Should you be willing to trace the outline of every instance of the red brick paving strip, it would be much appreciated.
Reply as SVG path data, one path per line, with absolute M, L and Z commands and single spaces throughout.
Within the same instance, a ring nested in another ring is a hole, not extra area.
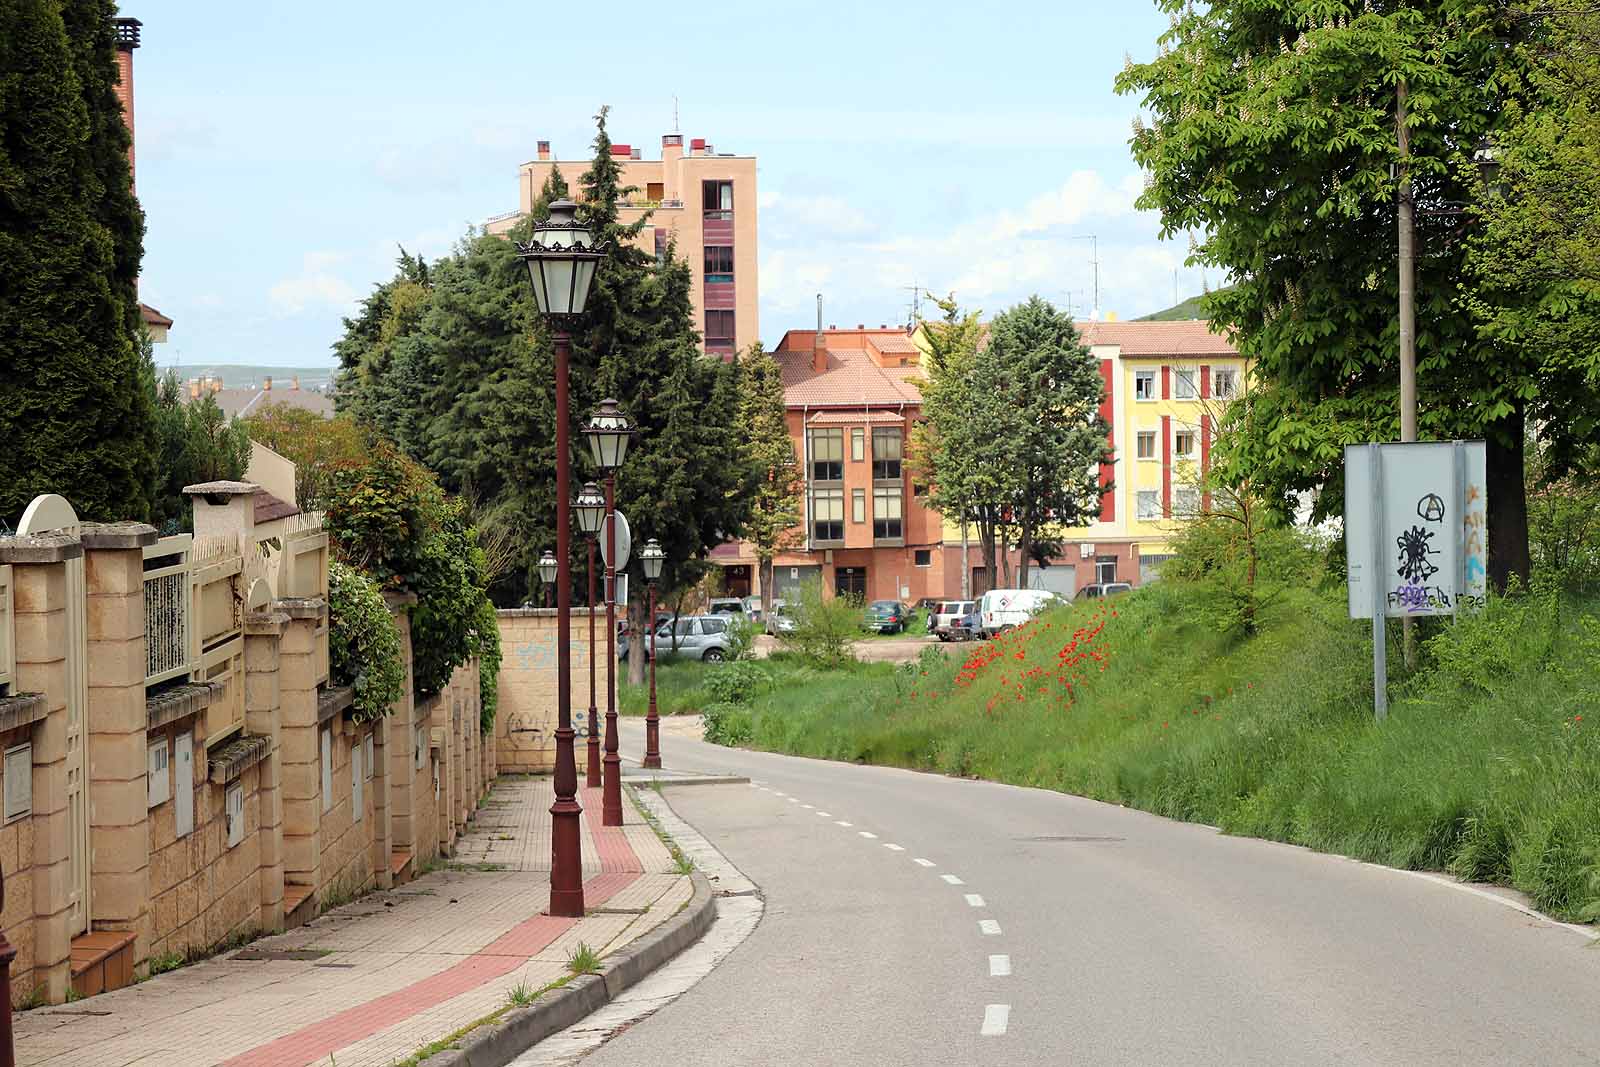
M 540 914 L 524 921 L 464 961 L 426 979 L 362 1005 L 344 1011 L 223 1062 L 222 1067 L 281 1067 L 314 1064 L 341 1049 L 520 967 L 580 920 Z M 601 905 L 639 878 L 644 870 L 621 828 L 608 828 L 589 823 L 603 873 L 585 882 L 586 907 Z M 599 789 L 584 789 L 585 812 L 602 810 Z

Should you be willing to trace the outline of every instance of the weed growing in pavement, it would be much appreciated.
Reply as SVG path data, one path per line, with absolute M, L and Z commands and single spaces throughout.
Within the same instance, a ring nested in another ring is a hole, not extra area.
M 148 966 L 148 974 L 152 977 L 178 969 L 187 962 L 184 954 L 172 951 L 167 951 L 150 959 Z
M 573 975 L 595 974 L 600 972 L 600 959 L 586 943 L 580 942 L 575 951 L 568 957 L 567 966 Z
M 506 998 L 509 1005 L 513 1007 L 524 1007 L 532 1003 L 537 996 L 536 992 L 530 989 L 525 982 L 520 982 L 507 991 Z
M 667 848 L 674 861 L 674 869 L 678 874 L 689 875 L 694 869 L 693 861 L 681 850 L 675 841 L 664 829 L 657 818 L 638 801 L 631 785 L 628 789 L 628 794 L 635 810 Z M 659 780 L 654 780 L 654 786 L 659 796 L 660 790 Z

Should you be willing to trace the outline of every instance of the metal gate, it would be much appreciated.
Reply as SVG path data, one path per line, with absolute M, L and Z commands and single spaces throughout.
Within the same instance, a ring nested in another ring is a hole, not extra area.
M 64 649 L 66 688 L 66 775 L 69 869 L 69 937 L 88 931 L 90 923 L 89 808 L 87 789 L 86 731 L 87 685 L 86 585 L 83 556 L 65 561 L 66 606 L 66 645 Z M 57 494 L 36 496 L 24 513 L 17 532 L 23 536 L 55 532 L 77 533 L 80 520 L 68 501 Z

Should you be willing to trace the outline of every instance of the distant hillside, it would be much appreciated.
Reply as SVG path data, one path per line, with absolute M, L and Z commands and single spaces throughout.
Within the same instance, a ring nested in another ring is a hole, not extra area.
M 1133 321 L 1176 321 L 1202 318 L 1201 303 L 1206 294 L 1198 294 L 1185 300 L 1181 303 L 1171 308 L 1138 318 Z

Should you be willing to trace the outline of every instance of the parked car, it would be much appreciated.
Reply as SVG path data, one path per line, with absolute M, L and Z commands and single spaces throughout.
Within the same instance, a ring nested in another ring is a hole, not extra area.
M 1131 591 L 1132 585 L 1126 582 L 1112 582 L 1091 584 L 1080 588 L 1076 594 L 1075 599 L 1084 600 L 1108 597 Z
M 1062 601 L 1056 594 L 1043 590 L 1019 589 L 999 589 L 986 592 L 979 601 L 980 625 L 983 635 L 990 636 L 1005 632 L 1020 625 L 1047 608 Z
M 959 642 L 979 639 L 983 637 L 980 614 L 976 609 L 975 602 L 965 602 L 974 604 L 974 608 L 967 614 L 957 619 L 948 627 L 946 639 Z
M 906 629 L 911 614 L 902 602 L 891 600 L 873 601 L 865 611 L 865 625 L 867 629 L 884 634 L 900 633 Z
M 744 601 L 735 597 L 714 597 L 709 600 L 706 614 L 737 615 L 741 616 L 745 614 Z
M 957 600 L 938 602 L 929 613 L 929 630 L 943 640 L 950 640 L 950 629 L 977 610 L 977 602 L 969 600 Z
M 932 612 L 942 601 L 938 598 L 934 597 L 923 597 L 917 601 L 915 606 L 917 610 Z
M 772 603 L 771 609 L 763 621 L 764 630 L 768 635 L 776 636 L 793 632 L 797 625 L 793 608 L 784 600 L 775 598 Z
M 655 636 L 657 657 L 668 659 L 676 656 L 713 662 L 719 662 L 727 658 L 729 645 L 728 628 L 731 619 L 725 614 L 708 614 L 680 617 L 671 625 L 660 628 Z
M 743 598 L 741 603 L 744 616 L 753 623 L 762 623 L 764 612 L 762 597 L 753 595 Z

